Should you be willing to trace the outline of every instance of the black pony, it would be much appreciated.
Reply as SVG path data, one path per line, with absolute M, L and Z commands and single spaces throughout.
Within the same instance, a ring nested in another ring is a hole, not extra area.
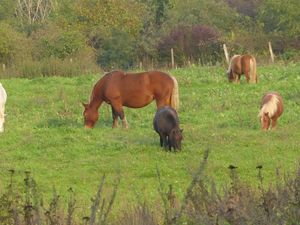
M 179 121 L 177 113 L 174 109 L 168 106 L 164 106 L 166 107 L 159 108 L 156 113 L 154 118 L 153 125 L 155 131 L 159 134 L 160 138 L 160 143 L 161 147 L 169 148 L 170 151 L 173 147 L 175 151 L 176 149 L 181 150 L 181 142 L 183 138 L 182 133 L 182 131 L 184 131 L 179 128 Z

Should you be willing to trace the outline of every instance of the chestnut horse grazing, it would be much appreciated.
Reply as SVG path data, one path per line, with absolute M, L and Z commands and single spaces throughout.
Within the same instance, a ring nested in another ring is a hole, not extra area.
M 175 78 L 165 73 L 158 71 L 135 73 L 126 73 L 122 71 L 114 71 L 105 75 L 95 84 L 90 97 L 90 101 L 87 105 L 83 103 L 85 109 L 83 113 L 85 127 L 89 128 L 93 128 L 99 116 L 98 109 L 103 102 L 103 101 L 111 105 L 112 109 L 113 124 L 113 128 L 118 127 L 118 116 L 122 121 L 123 127 L 128 128 L 128 126 L 125 115 L 124 116 L 123 106 L 134 108 L 140 108 L 149 104 L 155 99 L 157 108 L 164 106 L 169 105 L 176 109 L 179 105 L 178 84 Z
M 242 74 L 245 74 L 246 79 L 248 84 L 249 83 L 257 83 L 256 63 L 256 58 L 250 55 L 234 55 L 231 59 L 227 73 L 229 82 L 233 82 L 238 83 L 240 82 L 240 78 Z
M 4 128 L 5 116 L 5 112 L 4 114 L 5 109 L 5 105 L 7 97 L 7 96 L 6 92 L 1 83 L 0 84 L 0 132 L 4 132 Z
M 271 120 L 272 122 L 272 128 L 275 128 L 277 120 L 281 115 L 283 111 L 283 102 L 282 98 L 279 93 L 275 92 L 269 92 L 264 95 L 262 99 L 261 108 L 259 115 L 261 121 L 261 125 L 263 130 L 268 130 L 270 126 Z

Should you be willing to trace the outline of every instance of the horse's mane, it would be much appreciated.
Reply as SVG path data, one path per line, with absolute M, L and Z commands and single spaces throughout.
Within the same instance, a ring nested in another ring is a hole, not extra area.
M 276 113 L 278 105 L 277 107 L 277 105 L 279 101 L 279 99 L 276 95 L 272 94 L 270 100 L 268 102 L 264 103 L 259 113 L 259 117 L 262 117 L 264 113 L 268 113 L 270 118 Z
M 232 63 L 234 59 L 240 56 L 241 55 L 234 55 L 230 60 L 228 70 L 228 72 L 229 74 L 232 66 Z

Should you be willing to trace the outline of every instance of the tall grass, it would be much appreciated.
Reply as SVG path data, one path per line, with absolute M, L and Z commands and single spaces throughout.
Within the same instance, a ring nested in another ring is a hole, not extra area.
M 120 179 L 118 178 L 111 196 L 106 200 L 104 190 L 105 175 L 101 180 L 96 195 L 91 200 L 90 214 L 81 218 L 77 215 L 78 209 L 82 207 L 75 199 L 73 190 L 69 188 L 69 198 L 67 208 L 62 207 L 60 197 L 54 188 L 52 197 L 49 202 L 44 202 L 35 182 L 27 171 L 22 188 L 15 186 L 13 175 L 14 171 L 10 171 L 11 175 L 10 183 L 0 195 L 0 223 L 4 225 L 40 225 L 44 224 L 55 225 L 74 225 L 78 224 L 95 225 L 115 224 L 124 225 L 154 225 L 163 224 L 167 225 L 186 224 L 220 225 L 267 224 L 297 224 L 300 220 L 300 166 L 295 174 L 283 177 L 278 175 L 275 185 L 263 185 L 263 166 L 256 167 L 260 185 L 254 188 L 239 180 L 238 168 L 232 165 L 228 166 L 232 184 L 223 187 L 222 191 L 218 191 L 213 180 L 207 178 L 206 170 L 209 151 L 207 150 L 201 163 L 186 191 L 183 199 L 179 199 L 174 193 L 170 184 L 168 192 L 162 183 L 159 171 L 157 169 L 158 187 L 158 193 L 161 197 L 161 202 L 153 209 L 145 201 L 129 205 L 118 214 L 113 217 L 110 216 L 118 189 Z
M 70 58 L 63 60 L 56 58 L 49 58 L 44 60 L 36 61 L 30 60 L 30 59 L 22 61 L 22 63 L 16 64 L 11 66 L 4 70 L 0 70 L 0 78 L 5 78 L 20 77 L 25 78 L 44 77 L 57 76 L 68 77 L 77 76 L 85 74 L 92 74 L 100 72 L 100 68 L 96 64 L 92 63 L 87 60 L 83 60 L 79 58 L 73 58 L 75 59 Z

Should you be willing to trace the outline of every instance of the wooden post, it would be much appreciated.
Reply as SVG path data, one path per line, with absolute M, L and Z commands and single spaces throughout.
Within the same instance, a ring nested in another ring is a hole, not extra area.
M 139 69 L 142 70 L 143 68 L 142 61 L 140 61 L 139 65 Z
M 174 57 L 174 52 L 172 47 L 171 49 L 171 65 L 173 70 L 175 66 Z
M 269 50 L 270 52 L 271 62 L 274 63 L 274 54 L 272 48 L 271 42 L 268 42 Z
M 229 63 L 229 56 L 228 51 L 226 45 L 227 44 L 223 44 L 224 56 L 225 54 L 226 61 L 228 65 Z
M 7 65 L 3 64 L 2 65 L 3 72 L 5 72 L 6 68 L 6 66 Z
M 74 62 L 73 61 L 72 57 L 71 59 L 70 57 L 70 63 Z

